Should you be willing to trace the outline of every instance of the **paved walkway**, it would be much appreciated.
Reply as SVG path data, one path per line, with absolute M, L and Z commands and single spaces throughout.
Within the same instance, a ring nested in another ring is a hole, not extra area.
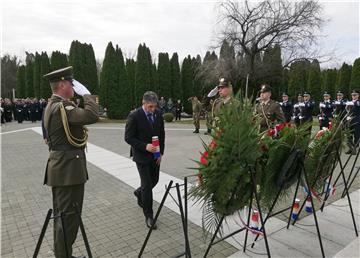
M 134 164 L 128 157 L 128 146 L 122 141 L 122 127 L 98 124 L 90 128 L 90 142 L 87 155 L 90 180 L 86 185 L 84 212 L 84 222 L 88 230 L 89 239 L 95 257 L 135 257 L 145 237 L 146 231 L 141 211 L 136 205 L 132 192 L 139 184 L 138 174 Z M 2 134 L 2 251 L 2 257 L 27 257 L 31 256 L 47 210 L 51 205 L 51 194 L 49 188 L 41 185 L 42 178 L 47 156 L 46 146 L 41 143 L 40 127 L 30 128 Z M 271 218 L 266 227 L 269 238 L 271 253 L 274 257 L 317 257 L 321 255 L 315 229 L 312 216 L 307 216 L 296 226 L 286 230 L 286 223 L 280 218 Z M 324 213 L 319 214 L 319 223 L 327 256 L 347 257 L 341 255 L 341 250 L 353 241 L 355 237 L 349 212 L 344 198 L 326 207 Z M 173 200 L 169 198 L 161 215 L 158 230 L 154 232 L 146 249 L 145 257 L 169 257 L 183 251 L 183 240 L 180 221 L 179 211 Z M 167 128 L 167 144 L 166 157 L 173 163 L 177 155 L 180 161 L 186 155 L 186 143 L 194 145 L 189 148 L 190 153 L 200 149 L 202 142 L 188 132 L 193 129 L 187 125 L 180 128 L 173 127 Z M 224 242 L 214 246 L 210 254 L 215 257 L 229 256 L 236 257 L 254 257 L 264 253 L 265 249 L 264 241 L 260 239 L 254 248 L 245 253 L 241 252 L 244 234 L 240 233 Z M 200 257 L 204 252 L 206 245 L 202 237 L 200 208 L 189 201 L 189 233 L 193 257 Z M 182 169 L 180 174 L 169 169 L 175 164 L 162 164 L 166 172 L 161 172 L 159 185 L 154 189 L 154 199 L 159 203 L 170 179 L 181 184 L 183 175 L 190 174 Z M 51 257 L 52 236 L 49 230 L 43 245 L 41 257 Z M 228 219 L 224 230 L 225 234 L 239 228 L 239 219 L 234 217 Z M 359 226 L 359 191 L 352 193 L 353 203 L 355 207 L 356 219 Z M 75 248 L 76 254 L 86 253 L 80 235 Z M 185 168 L 179 160 L 175 166 Z M 251 233 L 248 244 L 252 242 L 253 237 Z M 114 139 L 104 144 L 105 139 Z M 187 141 L 190 134 L 192 141 Z

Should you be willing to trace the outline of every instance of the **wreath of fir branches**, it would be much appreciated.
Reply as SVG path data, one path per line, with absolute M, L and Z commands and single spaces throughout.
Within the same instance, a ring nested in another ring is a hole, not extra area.
M 309 124 L 297 127 L 286 124 L 278 125 L 267 132 L 259 133 L 259 118 L 254 113 L 254 105 L 248 100 L 237 99 L 228 105 L 223 106 L 219 118 L 218 128 L 214 128 L 213 141 L 209 146 L 203 141 L 203 145 L 205 150 L 202 154 L 201 160 L 197 161 L 200 183 L 190 190 L 190 195 L 204 206 L 202 219 L 204 232 L 214 230 L 219 223 L 220 217 L 230 215 L 248 205 L 253 191 L 253 185 L 249 168 L 255 168 L 255 177 L 261 205 L 265 210 L 271 206 L 278 193 L 282 196 L 289 194 L 290 188 L 296 181 L 304 166 L 309 177 L 310 185 L 321 187 L 324 180 L 330 173 L 336 161 L 335 151 L 341 144 L 343 136 L 339 123 L 335 122 L 332 130 L 323 132 L 322 137 L 315 137 L 309 146 Z M 275 135 L 271 130 L 275 130 Z
M 338 161 L 338 152 L 340 156 L 342 146 L 346 137 L 347 132 L 348 131 L 344 130 L 342 122 L 338 120 L 333 120 L 331 129 L 320 130 L 312 139 L 310 143 L 308 148 L 307 153 L 305 160 L 305 169 L 308 177 L 309 183 L 311 187 L 319 192 L 323 188 L 325 180 L 329 177 L 331 173 L 336 166 Z

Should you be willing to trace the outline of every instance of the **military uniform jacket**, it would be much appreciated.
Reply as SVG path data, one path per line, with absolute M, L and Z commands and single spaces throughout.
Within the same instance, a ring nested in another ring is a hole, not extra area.
M 335 100 L 333 103 L 334 108 L 333 115 L 335 117 L 336 117 L 340 116 L 342 120 L 342 118 L 346 115 L 345 106 L 346 108 L 346 102 L 348 101 L 341 99 L 343 100 Z
M 260 124 L 260 125 L 262 129 L 269 128 L 274 122 L 279 123 L 280 121 L 280 123 L 285 121 L 285 118 L 281 108 L 279 104 L 273 100 L 269 100 L 266 104 L 261 102 L 256 105 L 256 113 L 261 117 Z
M 44 183 L 50 186 L 62 186 L 82 184 L 86 182 L 88 178 L 84 148 L 76 148 L 68 142 L 62 122 L 60 110 L 60 102 L 62 102 L 65 109 L 71 133 L 76 138 L 84 138 L 83 126 L 85 125 L 94 123 L 98 121 L 98 106 L 90 96 L 88 95 L 83 96 L 84 100 L 84 108 L 77 107 L 73 102 L 63 99 L 56 95 L 52 95 L 51 99 L 46 107 L 44 115 L 44 125 L 47 135 L 50 153 L 46 167 Z
M 290 122 L 291 120 L 293 106 L 291 102 L 287 101 L 285 102 L 280 102 L 281 108 L 283 112 L 285 119 L 286 122 Z
M 312 116 L 312 112 L 315 105 L 316 104 L 312 101 L 307 101 L 305 102 L 299 104 L 299 105 L 301 112 L 299 117 L 302 122 L 312 121 L 313 120 Z
M 319 118 L 325 119 L 329 119 L 333 117 L 333 103 L 330 101 L 323 101 L 325 102 L 320 102 L 319 106 L 320 110 Z
M 214 124 L 215 127 L 219 121 L 219 117 L 221 112 L 222 107 L 227 105 L 231 105 L 234 101 L 236 101 L 233 97 L 229 97 L 226 99 L 220 97 L 216 99 L 215 99 L 212 104 L 212 109 L 211 113 Z
M 351 117 L 350 123 L 353 124 L 359 125 L 360 123 L 360 100 L 353 101 L 354 105 L 352 106 L 350 111 L 349 114 L 350 119 Z

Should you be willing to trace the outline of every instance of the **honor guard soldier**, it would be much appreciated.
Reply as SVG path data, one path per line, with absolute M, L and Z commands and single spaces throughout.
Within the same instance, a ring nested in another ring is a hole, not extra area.
M 348 141 L 349 149 L 346 153 L 347 154 L 356 154 L 356 148 L 359 147 L 360 135 L 360 108 L 359 91 L 357 90 L 353 90 L 351 94 L 352 100 L 347 102 L 346 108 L 348 112 L 348 114 L 347 118 L 350 130 L 350 133 Z
M 300 104 L 303 103 L 303 95 L 300 93 L 299 93 L 297 98 L 297 102 L 294 104 L 293 109 L 293 113 L 292 120 L 293 120 L 295 125 L 298 126 L 300 125 L 300 115 L 301 111 Z
M 315 106 L 315 101 L 314 103 L 311 99 L 311 96 L 309 92 L 304 92 L 303 96 L 304 102 L 299 104 L 300 110 L 300 117 L 299 115 L 300 120 L 300 124 L 308 123 L 308 122 L 310 123 L 309 128 L 309 132 L 311 133 L 312 124 L 311 124 L 313 120 L 312 113 L 313 110 Z
M 333 116 L 336 118 L 339 117 L 342 121 L 346 115 L 346 109 L 345 111 L 346 103 L 348 101 L 344 100 L 344 96 L 343 92 L 339 91 L 338 90 L 336 99 L 333 104 L 334 108 Z
M 15 105 L 16 116 L 17 118 L 18 123 L 22 123 L 24 119 L 24 115 L 23 113 L 25 112 L 24 107 L 24 105 L 20 99 L 18 99 Z
M 320 114 L 318 115 L 320 131 L 321 130 L 325 127 L 325 128 L 329 128 L 329 125 L 333 117 L 333 113 L 334 107 L 333 109 L 333 104 L 330 99 L 331 97 L 330 95 L 326 90 L 323 95 L 323 99 L 324 99 L 319 105 Z
M 287 93 L 284 92 L 282 95 L 282 99 L 283 101 L 279 103 L 284 114 L 285 120 L 285 122 L 289 123 L 291 120 L 293 110 L 293 106 L 291 102 L 289 101 L 289 97 Z
M 54 219 L 54 249 L 55 257 L 72 257 L 72 246 L 76 238 L 79 226 L 79 222 L 73 206 L 77 204 L 81 214 L 84 195 L 84 185 L 88 178 L 86 162 L 85 148 L 87 143 L 88 134 L 85 125 L 94 123 L 98 121 L 98 106 L 91 97 L 89 91 L 80 83 L 73 79 L 73 75 L 72 66 L 54 71 L 43 76 L 49 80 L 53 94 L 44 112 L 44 125 L 46 132 L 47 142 L 49 149 L 49 156 L 46 167 L 44 183 L 52 188 Z M 83 97 L 84 101 L 84 108 L 77 107 L 70 99 L 74 96 L 74 92 Z M 63 236 L 63 230 L 65 230 L 67 239 L 66 243 L 68 253 L 66 253 L 65 244 Z M 65 213 L 64 220 L 64 229 L 62 226 L 60 215 Z
M 212 105 L 212 117 L 213 127 L 217 127 L 219 122 L 219 118 L 221 111 L 222 107 L 230 104 L 236 100 L 233 97 L 233 90 L 231 82 L 225 78 L 221 78 L 218 85 L 213 89 L 211 91 L 208 95 L 208 97 L 212 97 L 217 95 L 218 92 L 219 94 L 219 98 L 215 99 Z
M 282 110 L 280 104 L 275 101 L 271 99 L 271 86 L 265 84 L 261 86 L 260 93 L 260 101 L 256 106 L 256 112 L 260 117 L 261 118 L 260 123 L 260 131 L 264 131 L 272 127 L 274 124 L 279 123 L 285 122 L 285 118 Z

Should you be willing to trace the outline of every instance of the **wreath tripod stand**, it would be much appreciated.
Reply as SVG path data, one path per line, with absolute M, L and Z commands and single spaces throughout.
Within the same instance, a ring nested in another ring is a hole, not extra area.
M 263 219 L 260 202 L 259 196 L 257 192 L 257 188 L 255 176 L 255 169 L 251 167 L 249 167 L 249 171 L 251 179 L 252 185 L 252 191 L 249 202 L 249 210 L 247 220 L 247 227 L 243 227 L 227 235 L 216 241 L 215 240 L 216 237 L 222 226 L 222 224 L 226 216 L 224 215 L 220 218 L 219 222 L 211 239 L 210 243 L 209 243 L 204 255 L 204 258 L 207 257 L 212 246 L 218 243 L 223 241 L 228 238 L 233 236 L 245 230 L 246 230 L 244 244 L 244 248 L 243 250 L 245 253 L 246 249 L 246 244 L 249 230 L 248 227 L 250 223 L 251 209 L 253 203 L 253 199 L 255 199 L 256 204 L 259 211 L 259 215 L 261 224 L 262 225 L 261 229 L 263 233 L 265 241 L 266 249 L 268 257 L 271 257 L 270 253 L 269 244 L 268 246 L 267 236 L 265 228 L 265 223 Z M 231 203 L 231 202 L 234 197 L 236 190 L 234 190 L 227 204 Z
M 80 213 L 79 208 L 77 203 L 74 203 L 73 208 L 74 206 L 74 212 L 61 212 L 60 214 L 52 216 L 53 210 L 49 209 L 39 237 L 33 256 L 33 258 L 35 258 L 38 256 L 42 242 L 46 232 L 50 219 L 60 219 L 63 233 L 65 251 L 66 253 L 66 257 L 70 258 L 69 252 L 69 248 L 67 245 L 67 239 L 66 230 L 65 217 L 70 215 L 74 215 L 75 214 L 79 222 L 79 225 L 81 232 L 85 245 L 87 253 L 89 258 L 92 258 L 92 254 L 90 248 L 90 247 L 85 230 Z
M 350 211 L 353 223 L 355 234 L 358 238 L 358 233 L 355 219 L 352 207 L 351 200 L 350 196 L 349 196 L 347 183 L 344 172 L 345 167 L 342 164 L 338 146 L 335 142 L 332 147 L 335 153 L 336 160 L 333 165 L 333 168 L 329 177 L 329 181 L 326 188 L 325 193 L 325 197 L 321 206 L 321 211 L 323 211 L 327 198 L 330 196 L 330 190 L 331 180 L 333 176 L 334 170 L 336 166 L 336 163 L 339 163 L 340 169 L 340 173 L 338 178 L 342 177 L 345 189 L 345 193 L 346 193 Z M 325 254 L 322 242 L 319 225 L 316 214 L 316 211 L 314 206 L 313 195 L 312 190 L 311 192 L 312 187 L 309 183 L 308 173 L 304 167 L 303 172 L 305 181 L 307 189 L 307 195 L 301 206 L 299 210 L 298 215 L 299 216 L 305 205 L 307 199 L 310 199 L 312 209 L 316 228 L 322 255 L 322 257 L 325 257 Z M 291 219 L 291 215 L 293 211 L 293 207 L 291 207 L 291 211 L 289 216 L 287 228 L 289 228 L 290 223 Z M 293 226 L 298 220 L 294 220 L 292 224 Z M 296 195 L 294 195 L 293 204 L 295 201 Z M 297 188 L 296 191 L 297 193 Z
M 185 252 L 182 253 L 175 256 L 176 257 L 180 257 L 184 256 L 187 258 L 191 258 L 191 254 L 189 242 L 188 237 L 187 211 L 187 177 L 185 177 L 184 180 L 184 184 L 179 185 L 181 184 L 176 183 L 175 186 L 171 186 L 173 185 L 173 181 L 171 180 L 166 188 L 166 190 L 158 209 L 154 218 L 154 221 L 148 232 L 138 256 L 139 258 L 142 256 L 148 241 L 150 237 L 153 230 L 153 225 L 156 224 L 158 218 L 166 200 L 169 195 L 171 196 L 171 197 L 175 202 L 179 208 L 180 213 L 181 217 L 182 226 L 184 234 L 185 244 Z M 182 203 L 182 199 L 180 190 L 180 186 L 184 186 L 184 206 Z M 170 190 L 174 188 L 176 188 L 177 196 L 177 200 L 171 195 Z

